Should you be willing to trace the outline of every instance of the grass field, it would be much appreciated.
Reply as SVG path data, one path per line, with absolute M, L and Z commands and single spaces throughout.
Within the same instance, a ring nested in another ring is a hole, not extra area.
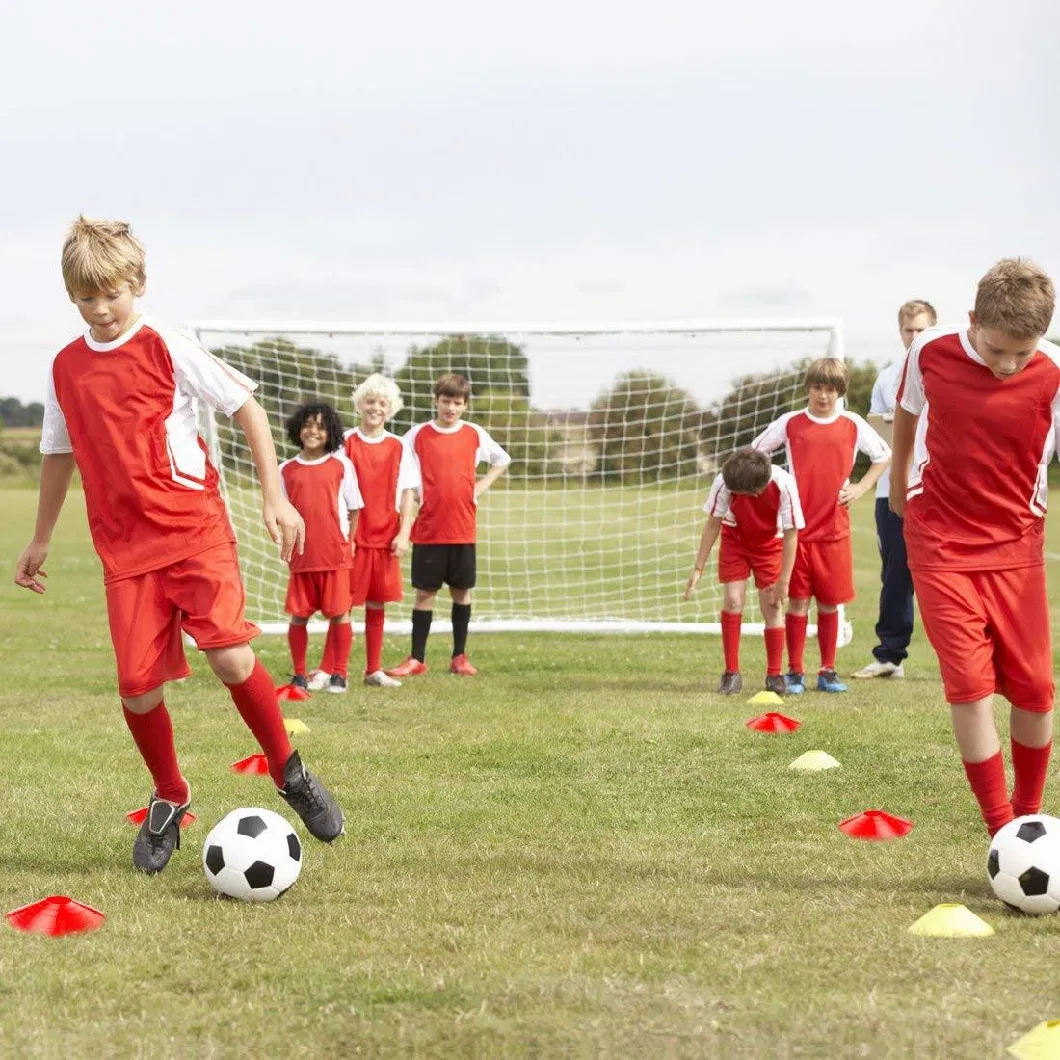
M 763 737 L 744 728 L 756 708 L 713 695 L 720 664 L 718 638 L 683 636 L 591 637 L 480 635 L 470 646 L 482 677 L 464 682 L 444 676 L 445 638 L 430 645 L 435 672 L 392 693 L 355 687 L 347 698 L 318 695 L 296 711 L 311 728 L 299 748 L 345 804 L 349 834 L 332 849 L 308 840 L 303 878 L 280 902 L 258 908 L 214 899 L 201 872 L 200 846 L 208 826 L 236 805 L 286 809 L 263 779 L 233 775 L 227 764 L 256 750 L 223 689 L 194 660 L 195 677 L 170 689 L 168 700 L 199 820 L 163 876 L 144 878 L 130 868 L 133 829 L 122 814 L 145 803 L 150 783 L 120 718 L 97 564 L 88 542 L 80 496 L 72 494 L 54 543 L 46 598 L 0 588 L 0 630 L 5 650 L 0 706 L 0 900 L 5 911 L 52 893 L 68 894 L 107 913 L 103 930 L 63 939 L 26 936 L 0 924 L 0 1056 L 189 1057 L 405 1055 L 538 1056 L 996 1056 L 1039 1021 L 1058 1017 L 1060 919 L 1012 916 L 993 899 L 985 876 L 985 840 L 955 750 L 933 660 L 919 631 L 904 683 L 855 685 L 846 697 L 807 696 L 786 708 L 804 723 L 795 735 Z M 846 671 L 864 662 L 871 644 L 876 568 L 868 502 L 857 512 L 855 644 L 840 655 Z M 939 902 L 964 902 L 998 931 L 986 940 L 919 940 L 905 929 Z M 844 838 L 835 822 L 873 806 L 914 819 L 911 836 L 882 845 Z M 33 492 L 4 491 L 0 538 L 9 571 L 33 524 Z M 837 756 L 843 769 L 804 776 L 787 770 L 792 758 L 815 747 Z M 287 672 L 286 644 L 276 637 L 258 642 L 275 675 Z M 755 681 L 763 663 L 759 644 L 745 643 L 744 672 Z M 388 660 L 405 654 L 405 641 L 388 640 Z

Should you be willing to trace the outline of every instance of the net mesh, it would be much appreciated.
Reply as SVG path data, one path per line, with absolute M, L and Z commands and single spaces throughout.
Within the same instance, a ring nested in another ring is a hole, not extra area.
M 804 403 L 804 368 L 809 359 L 839 352 L 840 332 L 834 323 L 586 330 L 472 329 L 438 328 L 436 332 L 329 325 L 329 330 L 238 324 L 201 326 L 196 330 L 205 346 L 259 383 L 257 397 L 268 413 L 281 459 L 294 454 L 283 427 L 288 416 L 305 401 L 324 401 L 335 406 L 347 427 L 357 426 L 350 391 L 372 371 L 383 371 L 398 382 L 406 406 L 388 426 L 398 435 L 433 415 L 431 388 L 438 375 L 452 370 L 469 377 L 473 390 L 467 418 L 483 426 L 513 457 L 508 473 L 481 499 L 478 512 L 478 582 L 473 603 L 477 627 L 716 628 L 721 593 L 713 578 L 705 578 L 692 602 L 681 598 L 703 524 L 702 507 L 713 478 L 729 451 L 747 443 L 773 418 Z M 220 474 L 239 544 L 248 596 L 248 617 L 272 630 L 285 628 L 284 599 L 288 573 L 262 526 L 254 470 L 243 435 L 229 419 L 206 410 L 202 424 Z

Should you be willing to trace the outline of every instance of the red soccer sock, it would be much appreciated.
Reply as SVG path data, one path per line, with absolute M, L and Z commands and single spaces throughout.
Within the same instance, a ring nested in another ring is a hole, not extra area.
M 227 686 L 239 713 L 252 732 L 266 757 L 271 777 L 278 788 L 284 787 L 284 767 L 292 752 L 272 679 L 261 661 L 256 658 L 254 668 L 249 678 L 240 684 Z
M 1015 817 L 1040 813 L 1051 750 L 1051 742 L 1040 748 L 1026 746 L 1012 739 L 1011 747 L 1014 777 L 1014 785 L 1012 795 L 1012 809 Z
M 729 672 L 739 672 L 739 653 L 742 619 L 742 613 L 733 613 L 722 610 L 721 615 L 722 638 L 725 670 Z
M 339 675 L 345 678 L 348 672 L 348 663 L 353 641 L 352 625 L 348 622 L 330 622 L 326 637 L 324 655 L 330 661 L 330 668 L 326 672 Z
M 333 671 L 334 664 L 333 651 L 333 642 L 331 636 L 326 636 L 321 659 L 318 668 L 319 671 L 330 675 Z
M 804 615 L 796 615 L 790 612 L 785 615 L 785 630 L 790 670 L 795 673 L 804 673 L 804 653 L 807 634 L 808 617 Z
M 821 671 L 835 671 L 838 635 L 839 619 L 838 611 L 830 612 L 819 612 L 817 616 L 818 638 L 818 643 L 821 661 L 820 665 Z
M 124 717 L 136 745 L 152 777 L 155 792 L 159 798 L 179 804 L 186 802 L 189 795 L 189 788 L 181 773 L 176 756 L 171 720 L 166 705 L 162 702 L 146 713 L 134 713 L 123 706 Z
M 306 667 L 306 659 L 308 643 L 308 633 L 307 626 L 291 623 L 288 627 L 287 638 L 291 656 L 294 673 L 305 677 Z
M 384 635 L 384 608 L 365 608 L 365 631 L 366 673 L 374 673 L 381 669 L 381 658 Z
M 964 768 L 974 795 L 978 801 L 983 819 L 991 837 L 1014 817 L 1013 808 L 1008 796 L 1004 766 L 1002 755 L 999 751 L 992 757 L 984 761 L 975 763 L 964 761 Z
M 764 631 L 764 635 L 767 663 L 767 676 L 780 676 L 782 672 L 783 660 L 783 654 L 785 643 L 785 627 L 767 627 Z

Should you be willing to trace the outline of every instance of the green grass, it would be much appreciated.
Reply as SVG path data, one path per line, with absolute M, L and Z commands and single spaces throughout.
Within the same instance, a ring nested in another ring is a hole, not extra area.
M 144 879 L 129 867 L 133 832 L 122 813 L 145 803 L 149 782 L 120 717 L 99 577 L 76 493 L 56 535 L 44 600 L 6 585 L 0 592 L 5 677 L 0 695 L 0 901 L 5 911 L 49 894 L 66 893 L 107 913 L 103 930 L 62 940 L 23 935 L 0 924 L 0 1055 L 189 1057 L 401 1055 L 548 1056 L 996 1056 L 1040 1020 L 1060 1016 L 1056 967 L 1060 919 L 1011 916 L 992 898 L 984 871 L 986 843 L 955 751 L 932 657 L 919 630 L 905 683 L 855 686 L 846 698 L 809 695 L 788 707 L 804 727 L 788 737 L 762 736 L 744 728 L 755 707 L 714 696 L 721 645 L 710 637 L 495 635 L 472 639 L 478 681 L 444 676 L 445 638 L 430 644 L 435 672 L 392 693 L 356 687 L 346 698 L 317 695 L 296 712 L 311 728 L 300 749 L 346 805 L 349 835 L 332 848 L 308 841 L 303 877 L 281 901 L 261 908 L 213 899 L 198 860 L 207 826 L 238 805 L 284 808 L 264 780 L 233 775 L 227 764 L 256 750 L 223 689 L 194 660 L 195 677 L 168 692 L 183 764 L 194 786 L 197 822 L 163 876 Z M 857 640 L 841 654 L 844 670 L 867 660 L 876 574 L 868 503 L 857 513 Z M 934 904 L 961 901 L 995 925 L 993 939 L 914 939 L 905 929 Z M 910 837 L 881 845 L 852 842 L 835 829 L 837 820 L 869 807 L 882 807 L 916 821 Z M 33 492 L 7 491 L 0 537 L 10 567 L 32 526 Z M 813 747 L 832 752 L 844 768 L 815 776 L 794 774 L 787 763 Z M 286 672 L 285 643 L 275 637 L 258 642 L 274 674 Z M 760 646 L 746 642 L 744 670 L 750 682 L 762 667 Z M 388 659 L 405 654 L 405 641 L 387 640 Z

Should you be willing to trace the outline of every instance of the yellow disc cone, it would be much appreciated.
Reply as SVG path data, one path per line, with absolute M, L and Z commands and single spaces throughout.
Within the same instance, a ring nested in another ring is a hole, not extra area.
M 1050 1020 L 1039 1024 L 1007 1049 L 1008 1053 L 1023 1060 L 1060 1060 L 1060 1020 Z
M 840 767 L 839 761 L 826 752 L 818 750 L 812 750 L 806 752 L 790 763 L 789 768 L 801 771 L 821 771 Z
M 785 701 L 777 693 L 767 690 L 762 690 L 749 699 L 747 702 L 754 705 L 767 704 L 774 705 L 783 703 Z
M 971 937 L 986 937 L 994 934 L 994 930 L 988 923 L 961 904 L 940 904 L 917 920 L 908 930 L 912 934 L 921 936 L 954 938 Z
M 305 723 L 298 719 L 293 718 L 289 719 L 284 718 L 284 723 L 287 734 L 291 736 L 308 732 L 309 728 Z

